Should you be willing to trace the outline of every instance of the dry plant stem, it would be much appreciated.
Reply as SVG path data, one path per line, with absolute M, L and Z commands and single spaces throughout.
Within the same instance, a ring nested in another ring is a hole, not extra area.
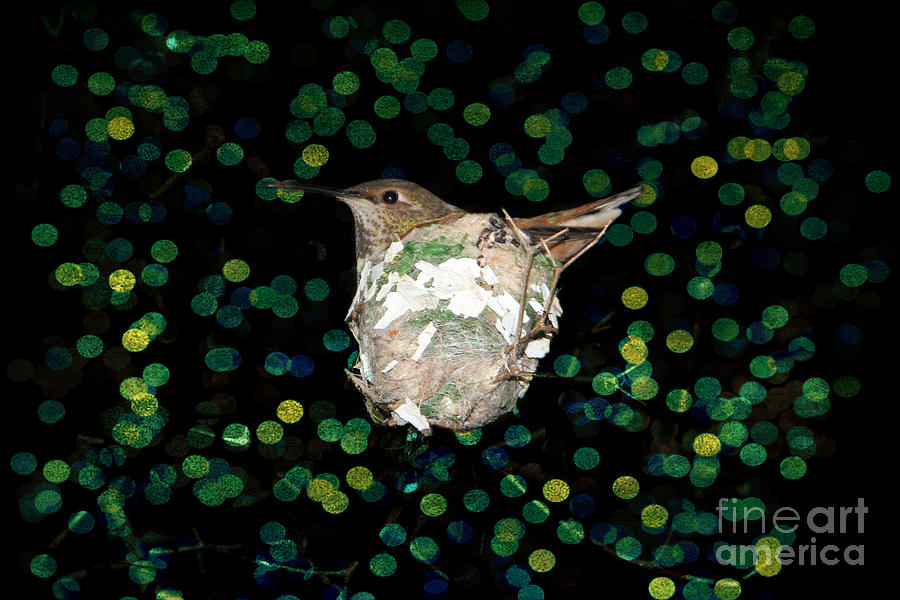
M 612 222 L 606 224 L 603 228 L 591 241 L 568 260 L 560 269 L 560 273 L 566 268 L 600 241 L 600 240 L 612 223 Z
M 534 252 L 537 246 L 528 244 L 515 222 L 511 219 L 505 209 L 502 209 L 506 219 L 520 243 L 526 250 L 526 275 L 519 301 L 519 311 L 516 329 L 514 336 L 514 342 L 517 348 L 521 343 L 521 334 L 522 324 L 530 279 Z M 540 241 L 546 247 L 546 242 L 551 240 L 567 232 L 569 228 L 565 228 Z M 550 263 L 554 265 L 554 259 L 549 254 Z M 521 351 L 517 351 L 517 357 L 521 355 Z M 553 294 L 551 290 L 550 297 L 552 298 Z
M 530 337 L 534 337 L 537 332 L 547 328 L 546 322 L 552 302 L 556 295 L 559 278 L 562 272 L 581 256 L 598 243 L 609 227 L 611 223 L 608 223 L 592 240 L 564 263 L 560 266 L 554 266 L 554 272 L 553 278 L 551 282 L 549 295 L 545 302 L 543 311 L 530 333 Z M 541 241 L 548 259 L 555 265 L 555 262 L 546 243 L 558 234 L 567 231 L 564 229 L 553 236 Z
M 525 302 L 528 288 L 530 282 L 531 266 L 533 258 L 534 248 L 526 240 L 524 236 L 505 209 L 501 209 L 507 222 L 511 227 L 515 236 L 519 242 L 526 251 L 526 274 L 522 292 L 519 301 L 519 311 L 516 328 L 514 335 L 514 343 L 518 348 L 521 333 Z
M 526 274 L 519 300 L 519 310 L 513 344 L 516 349 L 514 355 L 516 361 L 523 353 L 521 338 L 522 325 L 530 280 L 534 253 L 537 246 L 528 243 L 521 231 L 505 209 L 501 209 L 507 222 L 511 228 L 516 238 L 526 251 Z M 513 362 L 513 364 L 507 364 L 508 375 L 500 375 L 504 377 L 522 377 L 529 381 L 534 374 L 523 375 Z M 547 251 L 551 264 L 556 264 L 549 251 L 546 242 L 566 233 L 569 228 L 564 228 L 546 239 L 539 240 Z M 545 306 L 545 315 L 553 296 L 553 292 L 551 291 L 549 300 Z M 531 339 L 534 329 L 529 333 L 529 339 Z M 556 280 L 555 276 L 554 281 L 554 290 Z
M 537 318 L 534 326 L 529 333 L 529 337 L 533 338 L 537 332 L 548 330 L 547 319 L 552 302 L 555 297 L 556 293 L 559 276 L 565 266 L 558 266 L 545 240 L 541 239 L 540 241 L 548 259 L 553 266 L 554 273 L 549 290 L 548 296 L 545 300 L 542 313 Z

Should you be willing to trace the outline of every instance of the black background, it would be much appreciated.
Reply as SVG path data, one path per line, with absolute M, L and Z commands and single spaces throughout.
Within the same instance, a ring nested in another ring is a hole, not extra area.
M 488 23 L 471 26 L 450 3 L 374 9 L 384 18 L 402 18 L 413 26 L 413 37 L 433 37 L 441 49 L 452 39 L 469 39 L 476 56 L 464 66 L 437 59 L 425 77 L 456 92 L 456 107 L 485 99 L 488 81 L 520 62 L 523 48 L 539 42 L 550 47 L 555 67 L 537 84 L 525 87 L 519 102 L 470 137 L 463 123 L 453 125 L 483 157 L 493 141 L 506 140 L 526 154 L 520 123 L 537 106 L 558 104 L 559 97 L 624 62 L 638 77 L 626 93 L 593 95 L 590 112 L 574 125 L 573 159 L 553 170 L 551 206 L 564 208 L 584 198 L 579 176 L 588 168 L 603 167 L 620 187 L 634 183 L 634 161 L 646 153 L 633 142 L 637 125 L 669 119 L 682 107 L 693 107 L 714 125 L 702 152 L 681 143 L 649 153 L 664 162 L 664 195 L 652 209 L 661 223 L 658 238 L 615 249 L 605 245 L 566 275 L 561 297 L 568 313 L 553 352 L 593 344 L 616 344 L 616 336 L 590 336 L 590 311 L 607 299 L 575 292 L 577 279 L 597 277 L 597 269 L 607 267 L 618 275 L 640 268 L 645 254 L 682 242 L 663 232 L 672 216 L 699 214 L 702 199 L 714 195 L 718 182 L 698 182 L 687 169 L 693 155 L 707 153 L 731 137 L 716 128 L 716 98 L 706 89 L 689 89 L 680 80 L 648 78 L 637 61 L 646 46 L 676 49 L 685 59 L 705 62 L 714 78 L 729 51 L 723 37 L 730 27 L 713 22 L 706 2 L 675 2 L 670 5 L 605 3 L 611 27 L 625 10 L 643 9 L 652 23 L 641 44 L 613 39 L 586 52 L 571 8 L 541 6 L 534 17 L 520 4 L 494 5 Z M 342 66 L 342 42 L 323 38 L 320 21 L 348 4 L 321 12 L 304 5 L 293 10 L 263 5 L 244 32 L 271 45 L 274 54 L 256 82 L 240 84 L 213 73 L 226 97 L 181 135 L 181 147 L 200 147 L 206 124 L 229 126 L 238 116 L 256 116 L 263 124 L 263 135 L 248 152 L 260 157 L 265 173 L 197 164 L 192 175 L 210 178 L 220 196 L 235 208 L 235 220 L 213 233 L 201 215 L 171 208 L 165 234 L 197 252 L 185 253 L 167 300 L 173 307 L 177 361 L 195 359 L 208 326 L 200 323 L 185 308 L 220 239 L 232 256 L 252 257 L 253 273 L 265 277 L 295 271 L 298 281 L 325 276 L 335 289 L 325 308 L 310 306 L 282 331 L 254 331 L 253 342 L 267 348 L 298 335 L 316 356 L 317 371 L 296 393 L 325 396 L 342 406 L 342 419 L 363 414 L 354 390 L 344 388 L 341 370 L 347 357 L 313 349 L 323 331 L 339 326 L 352 294 L 352 280 L 336 276 L 352 264 L 352 229 L 346 209 L 321 201 L 288 206 L 251 200 L 259 175 L 287 178 L 297 154 L 281 134 L 289 100 L 303 82 L 327 83 Z M 816 150 L 838 167 L 826 203 L 852 225 L 847 239 L 817 247 L 812 281 L 851 261 L 860 246 L 878 246 L 893 268 L 893 193 L 870 195 L 861 184 L 864 174 L 877 167 L 893 174 L 896 139 L 890 21 L 876 3 L 857 2 L 837 10 L 764 3 L 740 3 L 740 24 L 762 33 L 799 12 L 813 17 L 817 32 L 807 41 L 778 38 L 786 51 L 809 64 L 811 74 L 796 116 L 797 133 L 818 140 Z M 816 428 L 836 438 L 839 451 L 832 458 L 810 461 L 810 471 L 801 481 L 784 483 L 773 470 L 768 473 L 783 502 L 801 511 L 817 505 L 851 505 L 862 496 L 870 508 L 865 535 L 836 542 L 867 544 L 865 567 L 801 567 L 777 576 L 772 588 L 747 582 L 744 597 L 834 597 L 839 587 L 864 595 L 892 573 L 875 542 L 877 532 L 890 532 L 891 482 L 895 475 L 896 397 L 891 349 L 896 342 L 891 276 L 879 289 L 880 305 L 852 316 L 863 332 L 863 350 L 852 362 L 824 349 L 808 376 L 853 372 L 864 382 L 861 395 L 835 402 L 833 414 Z M 76 34 L 50 38 L 38 19 L 66 14 L 64 5 L 29 6 L 9 20 L 7 138 L 8 158 L 4 276 L 6 361 L 24 356 L 38 363 L 45 335 L 78 336 L 82 307 L 47 288 L 47 275 L 61 259 L 36 254 L 28 236 L 33 224 L 71 218 L 56 201 L 56 190 L 73 178 L 53 156 L 41 128 L 51 69 L 60 62 L 76 63 L 83 75 L 94 71 Z M 201 558 L 172 561 L 163 587 L 180 587 L 188 598 L 277 597 L 277 591 L 255 586 L 245 557 L 252 557 L 259 540 L 243 538 L 267 518 L 265 504 L 249 511 L 198 510 L 196 500 L 186 493 L 162 508 L 134 510 L 138 526 L 182 538 L 186 525 L 195 528 L 210 543 L 245 547 L 237 552 L 210 552 Z M 507 207 L 514 215 L 538 212 L 526 199 L 509 197 L 486 159 L 482 181 L 472 187 L 453 183 L 453 163 L 405 122 L 385 123 L 372 116 L 379 138 L 374 148 L 356 152 L 338 135 L 329 144 L 335 158 L 322 172 L 322 182 L 341 186 L 379 177 L 387 162 L 401 162 L 411 178 L 441 192 L 447 200 L 472 211 Z M 650 573 L 583 544 L 573 549 L 554 547 L 560 561 L 553 577 L 541 580 L 548 598 L 575 592 L 592 599 L 616 590 L 625 597 L 645 597 Z M 335 564 L 349 548 L 366 545 L 377 551 L 377 537 L 357 534 L 379 517 L 376 510 L 351 510 L 338 521 L 308 502 L 283 521 L 307 532 L 316 564 Z M 71 438 L 48 436 L 34 414 L 41 395 L 31 384 L 14 384 L 4 391 L 8 453 L 40 447 L 40 462 L 72 451 Z M 521 405 L 523 418 L 546 422 L 548 441 L 528 454 L 551 474 L 577 443 L 552 399 L 567 390 L 565 382 L 549 379 L 536 381 L 527 398 L 548 398 L 549 407 L 532 400 Z M 58 526 L 22 524 L 10 490 L 5 499 L 10 574 L 36 596 L 50 596 L 50 584 L 27 574 L 27 561 L 46 547 Z M 118 544 L 95 532 L 90 543 L 62 552 L 85 553 L 82 597 L 119 597 L 138 593 L 122 571 L 103 566 Z M 146 6 L 166 15 L 172 28 L 203 34 L 241 30 L 224 7 L 206 12 L 186 3 Z M 593 442 L 610 474 L 639 471 L 646 440 L 611 428 Z M 461 595 L 492 588 L 488 565 L 442 542 L 442 560 L 459 584 L 450 588 Z M 746 260 L 748 273 L 737 281 L 750 312 L 772 294 L 765 286 L 784 285 L 777 295 L 805 294 L 813 284 L 782 277 L 770 282 Z M 363 586 L 380 598 L 416 597 L 421 591 L 421 575 L 407 566 L 381 584 Z M 304 42 L 317 48 L 319 61 L 303 70 L 290 60 L 291 49 Z M 104 436 L 95 414 L 83 411 L 75 428 L 87 435 Z M 179 397 L 206 393 L 195 375 L 175 380 Z M 84 401 L 102 387 L 105 374 L 88 372 L 86 385 L 75 392 Z M 816 316 L 824 331 L 844 321 L 843 306 Z M 403 460 L 401 451 L 377 450 L 376 459 L 388 471 Z M 99 11 L 108 22 L 125 21 L 128 10 L 119 4 Z M 252 399 L 257 381 L 245 376 L 230 389 Z M 198 78 L 184 67 L 170 78 L 174 91 Z M 477 464 L 480 449 L 456 448 L 460 464 Z M 475 468 L 459 474 L 461 492 L 479 482 Z M 139 457 L 129 464 L 138 474 L 162 459 Z M 138 231 L 121 234 L 134 241 L 159 239 L 157 232 Z M 681 377 L 688 383 L 703 374 L 702 359 Z M 173 419 L 191 423 L 191 406 L 173 410 Z M 385 447 L 398 442 L 398 431 L 377 434 Z M 503 439 L 501 429 L 485 433 L 486 440 Z M 77 233 L 82 226 L 74 221 L 59 228 Z M 322 262 L 311 239 L 328 249 Z M 303 598 L 322 596 L 317 589 L 297 594 Z M 453 447 L 452 437 L 438 433 L 438 440 Z M 262 471 L 271 470 L 270 462 L 255 458 Z M 364 63 L 353 70 L 372 79 Z M 320 468 L 328 470 L 334 457 L 326 455 Z M 254 403 L 251 414 L 266 414 Z M 152 585 L 139 597 L 152 597 Z M 253 469 L 252 456 L 242 466 Z

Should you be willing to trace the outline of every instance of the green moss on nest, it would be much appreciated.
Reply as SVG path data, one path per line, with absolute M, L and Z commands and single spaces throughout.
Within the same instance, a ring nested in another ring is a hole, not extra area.
M 440 352 L 446 352 L 448 348 L 462 348 L 471 346 L 472 340 L 494 340 L 499 344 L 504 343 L 499 333 L 492 325 L 480 317 L 462 318 L 446 309 L 450 301 L 442 300 L 438 308 L 423 310 L 407 321 L 406 326 L 415 329 L 424 327 L 431 321 L 438 330 L 433 341 L 425 351 L 424 356 L 432 356 Z
M 443 385 L 437 393 L 422 402 L 419 407 L 423 415 L 427 416 L 431 416 L 440 413 L 445 403 L 455 403 L 464 397 L 464 390 L 451 381 Z

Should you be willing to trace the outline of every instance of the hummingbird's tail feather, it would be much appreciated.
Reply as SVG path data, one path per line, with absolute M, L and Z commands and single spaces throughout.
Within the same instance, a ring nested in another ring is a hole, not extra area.
M 536 242 L 550 238 L 555 235 L 548 245 L 551 253 L 555 259 L 564 262 L 575 255 L 591 242 L 601 231 L 622 214 L 620 206 L 635 199 L 642 193 L 643 186 L 636 186 L 626 191 L 573 208 L 525 219 L 519 218 L 514 220 L 519 229 L 528 235 Z

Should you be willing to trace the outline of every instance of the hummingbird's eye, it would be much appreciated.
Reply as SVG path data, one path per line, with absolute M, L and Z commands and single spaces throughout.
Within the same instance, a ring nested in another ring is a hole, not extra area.
M 397 202 L 399 198 L 398 193 L 393 190 L 388 190 L 382 193 L 381 198 L 384 203 L 389 204 L 393 204 Z

